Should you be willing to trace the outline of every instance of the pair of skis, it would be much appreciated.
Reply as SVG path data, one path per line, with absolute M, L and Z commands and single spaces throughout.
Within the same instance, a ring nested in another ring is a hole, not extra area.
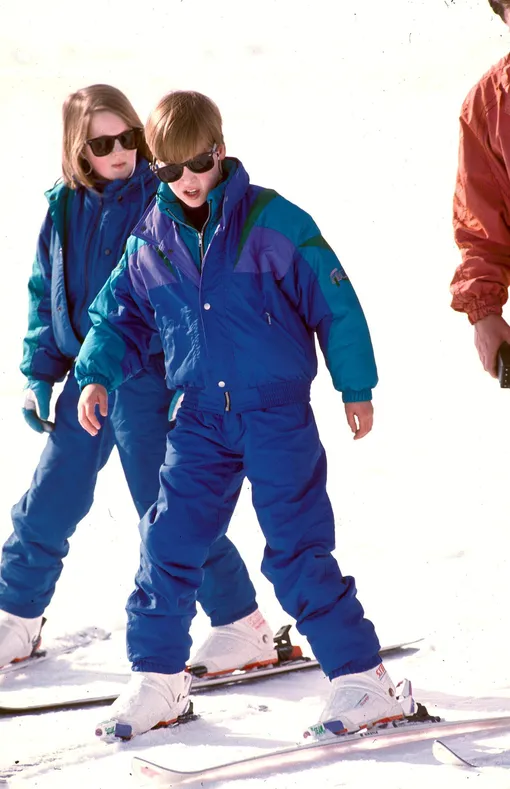
M 476 767 L 436 737 L 510 730 L 510 717 L 495 717 L 470 720 L 396 724 L 357 734 L 337 737 L 330 740 L 299 744 L 293 747 L 193 771 L 183 772 L 137 757 L 133 758 L 133 771 L 136 776 L 157 786 L 169 789 L 192 784 L 199 785 L 206 780 L 239 778 L 245 776 L 254 777 L 264 772 L 269 773 L 289 766 L 312 765 L 331 754 L 342 758 L 360 751 L 368 752 L 417 742 L 435 740 L 432 753 L 440 762 L 472 769 Z M 296 657 L 288 637 L 289 626 L 278 631 L 276 646 L 281 663 L 269 668 L 254 669 L 214 678 L 193 677 L 193 693 L 270 678 L 275 676 L 318 667 L 317 661 L 304 657 Z M 38 652 L 29 660 L 0 669 L 0 676 L 21 669 L 29 670 L 30 664 L 41 662 L 109 637 L 108 633 L 97 628 L 91 628 L 59 640 L 46 652 Z M 95 697 L 76 698 L 62 698 L 46 703 L 28 704 L 8 702 L 3 704 L 2 692 L 0 687 L 0 715 L 19 715 L 109 703 L 115 700 L 117 693 Z M 382 657 L 387 658 L 398 654 L 423 639 L 388 645 L 381 650 Z M 18 695 L 11 692 L 8 696 Z
M 137 757 L 131 761 L 134 775 L 145 782 L 166 789 L 188 785 L 201 786 L 207 781 L 252 778 L 291 767 L 313 765 L 329 755 L 342 758 L 361 751 L 371 753 L 380 750 L 408 744 L 433 740 L 433 754 L 442 763 L 468 767 L 475 767 L 436 737 L 440 737 L 510 730 L 510 716 L 454 721 L 439 721 L 423 723 L 397 723 L 350 735 L 342 735 L 330 740 L 298 745 L 286 749 L 270 751 L 264 754 L 192 771 L 180 771 Z

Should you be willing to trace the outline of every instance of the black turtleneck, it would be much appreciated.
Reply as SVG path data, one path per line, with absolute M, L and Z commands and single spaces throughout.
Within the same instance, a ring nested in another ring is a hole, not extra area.
M 186 219 L 189 224 L 194 227 L 197 231 L 201 232 L 209 217 L 209 206 L 206 200 L 201 206 L 195 207 L 191 207 L 185 204 L 183 201 L 179 200 L 183 210 Z

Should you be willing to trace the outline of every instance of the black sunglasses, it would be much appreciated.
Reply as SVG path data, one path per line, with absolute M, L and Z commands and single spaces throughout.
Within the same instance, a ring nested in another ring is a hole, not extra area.
M 205 153 L 199 155 L 185 162 L 178 164 L 170 164 L 159 166 L 153 161 L 151 169 L 162 182 L 167 183 L 173 183 L 179 180 L 182 176 L 185 166 L 193 173 L 200 174 L 210 171 L 214 165 L 214 155 L 217 151 L 216 143 L 211 150 Z
M 90 146 L 92 153 L 97 157 L 103 157 L 109 155 L 113 150 L 115 146 L 115 141 L 118 140 L 123 149 L 130 150 L 134 150 L 139 146 L 143 138 L 143 130 L 139 128 L 131 128 L 117 135 L 104 135 L 91 139 L 86 140 L 86 144 Z

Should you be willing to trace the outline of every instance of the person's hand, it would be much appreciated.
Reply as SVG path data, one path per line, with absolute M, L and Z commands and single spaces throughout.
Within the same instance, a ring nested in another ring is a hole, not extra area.
M 96 406 L 98 406 L 100 415 L 106 417 L 108 413 L 108 396 L 106 388 L 100 384 L 89 384 L 84 387 L 81 393 L 78 403 L 78 419 L 80 424 L 90 435 L 95 436 L 101 428 L 101 424 L 96 414 Z
M 29 426 L 38 433 L 52 432 L 54 428 L 54 423 L 47 420 L 49 417 L 50 404 L 53 386 L 49 382 L 33 379 L 28 379 L 27 385 L 24 391 L 24 396 L 22 408 L 23 417 Z
M 354 435 L 354 440 L 360 439 L 367 435 L 371 430 L 373 426 L 373 406 L 371 401 L 365 401 L 361 402 L 353 402 L 344 404 L 347 421 Z
M 474 326 L 474 337 L 475 345 L 484 368 L 492 377 L 497 377 L 497 355 L 500 345 L 505 341 L 510 342 L 510 325 L 499 315 L 491 314 L 476 322 Z

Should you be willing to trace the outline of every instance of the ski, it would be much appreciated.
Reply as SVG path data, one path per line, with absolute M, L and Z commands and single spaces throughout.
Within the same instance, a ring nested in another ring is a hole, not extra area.
M 87 646 L 94 642 L 108 639 L 111 635 L 111 633 L 98 627 L 92 626 L 76 632 L 59 637 L 53 640 L 47 648 L 43 649 L 37 648 L 32 655 L 24 659 L 9 664 L 0 668 L 0 678 L 11 673 L 28 669 L 34 664 L 38 665 L 42 662 L 51 658 L 55 658 L 61 655 L 69 653 L 79 648 Z
M 132 764 L 133 774 L 145 782 L 152 781 L 154 786 L 172 789 L 190 784 L 200 785 L 207 780 L 224 780 L 256 777 L 263 773 L 269 774 L 287 766 L 312 765 L 331 754 L 342 758 L 361 751 L 374 752 L 378 750 L 435 739 L 439 736 L 451 736 L 482 732 L 510 730 L 510 716 L 475 719 L 418 723 L 407 722 L 349 735 L 343 735 L 330 739 L 274 751 L 193 771 L 179 771 L 147 760 L 140 757 L 133 757 Z
M 213 688 L 246 683 L 303 670 L 320 668 L 318 661 L 309 657 L 303 656 L 289 658 L 284 656 L 278 642 L 279 636 L 283 630 L 287 631 L 284 635 L 288 638 L 288 630 L 291 626 L 284 626 L 275 636 L 276 649 L 280 659 L 278 663 L 268 667 L 255 668 L 247 670 L 238 670 L 229 674 L 208 677 L 194 676 L 192 686 L 192 692 L 197 693 L 203 692 Z M 379 653 L 383 659 L 394 657 L 404 650 L 410 648 L 424 640 L 422 638 L 411 641 L 402 641 L 382 648 Z
M 476 765 L 464 759 L 461 755 L 457 753 L 449 746 L 440 740 L 435 740 L 432 746 L 432 752 L 434 757 L 439 763 L 462 767 L 475 768 Z
M 193 676 L 191 692 L 197 694 L 220 688 L 226 688 L 230 686 L 265 680 L 298 671 L 321 668 L 316 660 L 301 655 L 299 648 L 292 645 L 288 634 L 290 629 L 288 625 L 281 628 L 275 636 L 275 647 L 280 661 L 273 666 L 235 671 L 234 673 L 211 677 Z M 120 692 L 118 684 L 113 692 L 106 694 L 55 698 L 54 689 L 48 701 L 41 698 L 23 703 L 21 692 L 17 689 L 3 694 L 0 686 L 0 717 L 4 716 L 25 715 L 69 709 L 104 705 L 114 703 Z M 423 639 L 398 642 L 384 647 L 380 652 L 381 656 L 386 659 L 398 656 L 403 651 L 420 643 Z M 13 664 L 17 670 L 36 658 L 31 658 L 21 664 Z M 48 651 L 48 657 L 56 653 Z M 299 657 L 288 657 L 297 653 Z M 20 699 L 18 704 L 16 697 Z

